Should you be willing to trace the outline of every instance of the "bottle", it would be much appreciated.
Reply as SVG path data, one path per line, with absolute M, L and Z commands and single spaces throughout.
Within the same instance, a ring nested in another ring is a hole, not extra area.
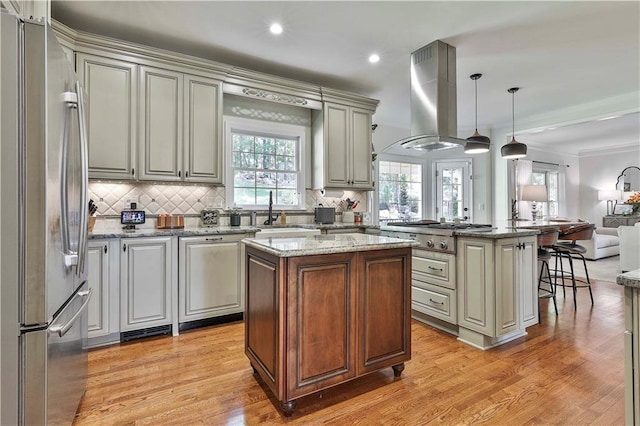
M 256 211 L 252 211 L 250 217 L 250 224 L 251 226 L 255 226 L 257 223 L 257 213 Z
M 286 214 L 284 210 L 282 211 L 281 212 L 280 219 L 280 223 L 282 224 L 286 224 Z

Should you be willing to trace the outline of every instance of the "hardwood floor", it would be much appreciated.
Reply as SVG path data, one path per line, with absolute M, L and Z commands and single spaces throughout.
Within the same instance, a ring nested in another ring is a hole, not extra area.
M 461 343 L 452 336 L 414 321 L 412 325 L 412 357 L 400 378 L 395 379 L 390 368 L 300 399 L 292 417 L 284 418 L 278 408 L 279 404 L 252 370 L 243 352 L 243 322 L 185 332 L 176 338 L 160 337 L 90 351 L 88 388 L 77 414 L 74 425 L 110 424 L 250 425 L 263 424 L 415 425 L 430 424 L 526 424 L 599 425 L 624 424 L 623 342 L 624 320 L 622 286 L 597 280 L 593 285 L 595 307 L 591 307 L 587 289 L 578 289 L 578 310 L 574 310 L 571 295 L 557 297 L 559 316 L 555 316 L 550 300 L 541 300 L 542 323 L 528 328 L 528 336 L 484 352 Z

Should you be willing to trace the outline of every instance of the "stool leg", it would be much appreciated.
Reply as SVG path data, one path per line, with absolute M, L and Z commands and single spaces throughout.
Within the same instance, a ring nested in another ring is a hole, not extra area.
M 585 271 L 586 278 L 587 282 L 587 284 L 590 294 L 591 301 L 592 305 L 594 305 L 594 301 L 592 293 L 591 285 L 590 280 L 588 273 L 587 267 L 586 260 L 583 255 L 579 255 L 582 259 Z
M 568 257 L 571 272 L 571 276 L 573 292 L 574 305 L 574 309 L 577 309 L 577 287 L 574 272 L 573 264 L 573 260 L 570 254 L 567 254 L 567 259 Z
M 556 300 L 555 289 L 554 285 L 552 285 L 548 262 L 544 262 L 546 263 L 548 280 L 553 302 L 556 315 L 557 317 L 558 313 L 557 304 Z

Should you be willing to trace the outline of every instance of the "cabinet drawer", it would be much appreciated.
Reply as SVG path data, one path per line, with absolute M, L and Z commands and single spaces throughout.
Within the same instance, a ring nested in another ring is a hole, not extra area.
M 424 281 L 428 283 L 454 290 L 456 289 L 455 276 L 455 259 L 453 255 L 428 252 L 418 250 L 414 250 L 412 258 L 412 274 L 414 280 Z
M 412 309 L 417 311 L 434 317 L 453 324 L 457 324 L 456 293 L 455 291 L 435 286 L 422 282 L 417 283 L 421 286 L 416 286 L 416 280 L 412 286 Z

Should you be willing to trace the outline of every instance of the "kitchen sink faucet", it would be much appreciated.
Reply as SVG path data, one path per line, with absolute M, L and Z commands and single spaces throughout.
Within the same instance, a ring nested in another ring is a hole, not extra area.
M 269 201 L 268 214 L 268 218 L 265 220 L 264 225 L 273 225 L 273 224 L 278 217 L 278 213 L 274 218 L 273 213 L 273 200 L 272 191 L 269 191 Z

